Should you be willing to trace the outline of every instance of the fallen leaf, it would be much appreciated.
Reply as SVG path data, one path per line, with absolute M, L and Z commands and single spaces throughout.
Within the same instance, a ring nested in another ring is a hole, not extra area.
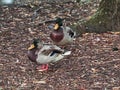
M 46 84 L 46 81 L 42 80 L 43 81 L 38 81 L 36 80 L 32 82 L 35 84 Z
M 118 87 L 113 87 L 112 90 L 120 90 L 120 86 Z

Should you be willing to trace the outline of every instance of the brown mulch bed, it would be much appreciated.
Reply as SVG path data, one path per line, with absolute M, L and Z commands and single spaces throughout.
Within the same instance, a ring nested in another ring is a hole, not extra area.
M 41 22 L 50 19 L 52 19 L 57 13 L 60 17 L 63 13 L 63 17 L 67 17 L 68 19 L 68 16 L 66 16 L 67 10 L 63 12 L 62 11 L 58 14 L 57 9 L 58 11 L 61 7 L 65 8 L 66 6 L 68 10 L 71 9 L 72 5 L 71 3 L 71 7 L 67 4 L 61 6 L 57 5 L 53 6 L 56 7 L 54 10 L 51 9 L 49 4 L 43 4 L 43 7 L 49 8 L 49 10 L 47 9 L 43 9 L 39 12 L 38 16 L 32 24 L 31 19 L 31 18 L 33 14 L 33 10 L 29 8 L 15 7 L 0 7 L 0 63 L 0 90 L 113 90 L 119 90 L 120 86 L 120 45 L 119 47 L 120 42 L 120 38 L 119 34 L 108 32 L 110 33 L 97 34 L 93 33 L 83 34 L 83 37 L 78 37 L 70 46 L 69 44 L 67 48 L 72 51 L 71 55 L 56 63 L 52 64 L 50 64 L 50 67 L 48 71 L 44 72 L 39 72 L 35 70 L 36 64 L 31 62 L 27 57 L 27 54 L 26 56 L 28 46 L 32 43 L 33 38 L 42 38 L 40 39 L 47 43 L 51 43 L 51 41 L 49 37 L 49 33 L 52 31 L 47 27 L 52 24 L 41 25 L 37 25 Z M 93 14 L 89 12 L 96 7 L 92 8 L 92 4 L 90 4 L 84 7 L 75 7 L 76 10 L 80 10 L 82 11 L 78 13 L 78 17 L 75 10 L 74 9 L 69 18 L 73 17 L 72 18 L 72 20 L 68 20 L 67 23 L 72 23 L 77 22 L 76 17 L 80 19 L 81 19 L 88 16 Z M 87 10 L 87 6 L 90 7 L 87 13 L 85 9 L 86 8 Z M 112 49 L 115 47 L 119 48 L 115 51 Z M 117 89 L 114 88 L 116 87 Z

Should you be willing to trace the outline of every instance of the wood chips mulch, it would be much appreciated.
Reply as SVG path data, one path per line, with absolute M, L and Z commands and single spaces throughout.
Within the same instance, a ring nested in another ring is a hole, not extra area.
M 112 32 L 100 34 L 91 33 L 83 34 L 83 37 L 78 37 L 70 46 L 69 44 L 67 48 L 72 51 L 71 55 L 56 63 L 52 64 L 50 64 L 50 67 L 48 71 L 44 72 L 39 72 L 35 70 L 36 64 L 29 61 L 26 54 L 28 46 L 32 43 L 33 38 L 42 38 L 40 39 L 47 43 L 51 43 L 51 41 L 49 37 L 49 33 L 52 31 L 47 27 L 52 24 L 40 25 L 36 25 L 39 24 L 39 23 L 48 19 L 52 19 L 52 15 L 56 15 L 56 14 L 65 16 L 65 12 L 67 12 L 67 10 L 63 12 L 61 11 L 58 12 L 54 10 L 58 10 L 62 7 L 63 8 L 67 7 L 68 11 L 72 6 L 73 5 L 72 3 L 70 8 L 69 5 L 70 4 L 66 4 L 62 6 L 56 5 L 55 8 L 44 9 L 44 7 L 39 13 L 39 14 L 38 18 L 36 18 L 34 23 L 31 22 L 31 18 L 33 14 L 33 10 L 29 9 L 30 8 L 14 7 L 10 8 L 6 7 L 0 7 L 0 63 L 0 90 L 120 90 L 120 38 L 119 34 L 113 33 Z M 81 10 L 78 14 L 78 16 L 74 16 L 77 15 L 76 12 L 74 15 L 75 9 L 74 11 L 73 9 L 72 17 L 76 17 L 82 19 L 82 18 L 90 15 L 89 11 L 90 11 L 94 9 L 96 7 L 92 7 L 92 4 L 91 4 L 87 6 L 91 6 L 90 10 L 89 9 L 87 13 L 85 7 L 74 7 L 76 8 L 76 10 Z M 73 18 L 70 22 L 69 20 L 68 23 L 73 23 L 77 20 Z M 52 7 L 48 4 L 43 4 L 41 5 L 48 7 Z M 114 51 L 113 48 L 118 48 L 118 50 Z M 82 8 L 84 8 L 85 11 L 83 11 L 82 12 Z

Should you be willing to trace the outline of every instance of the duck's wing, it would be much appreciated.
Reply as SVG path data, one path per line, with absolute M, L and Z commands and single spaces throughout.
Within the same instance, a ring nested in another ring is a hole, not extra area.
M 37 62 L 41 63 L 45 63 L 56 62 L 62 59 L 63 58 L 65 58 L 63 57 L 71 54 L 71 51 L 66 51 L 58 47 L 53 45 L 54 46 L 46 46 L 46 45 L 39 51 L 38 55 Z
M 47 45 L 43 46 L 43 48 L 39 51 L 39 55 L 40 54 L 47 56 L 52 56 L 56 54 L 57 55 L 58 54 L 62 54 L 63 50 L 60 48 L 54 45 Z
M 69 36 L 72 37 L 74 36 L 74 32 L 71 30 L 70 30 L 66 33 L 69 33 Z
M 77 34 L 69 27 L 64 27 L 64 32 L 65 30 L 67 34 L 72 38 Z

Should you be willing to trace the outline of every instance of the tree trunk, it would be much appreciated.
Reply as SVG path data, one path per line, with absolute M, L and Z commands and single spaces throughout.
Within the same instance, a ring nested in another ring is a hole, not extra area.
M 90 20 L 86 22 L 85 27 L 86 25 L 86 32 L 95 32 L 100 33 L 110 31 L 120 31 L 120 0 L 102 0 L 100 3 L 100 5 L 96 13 L 95 13 Z

